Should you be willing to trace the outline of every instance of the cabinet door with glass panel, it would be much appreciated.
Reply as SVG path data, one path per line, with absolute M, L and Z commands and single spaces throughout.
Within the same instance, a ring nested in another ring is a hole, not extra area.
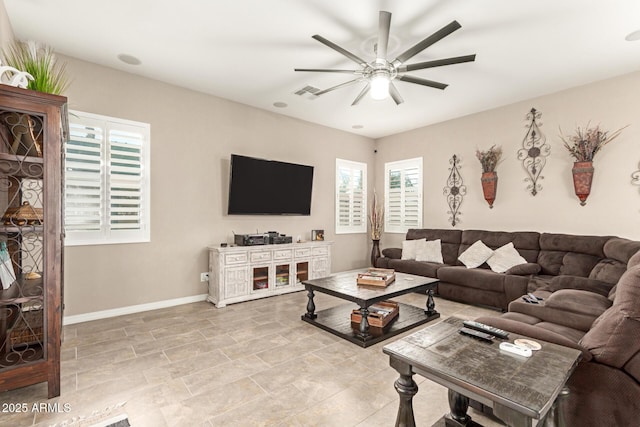
M 62 238 L 61 177 L 62 141 L 66 131 L 66 98 L 33 91 L 0 85 L 0 212 L 2 216 L 0 226 L 0 392 L 41 382 L 48 382 L 48 398 L 60 395 L 60 352 L 62 305 Z

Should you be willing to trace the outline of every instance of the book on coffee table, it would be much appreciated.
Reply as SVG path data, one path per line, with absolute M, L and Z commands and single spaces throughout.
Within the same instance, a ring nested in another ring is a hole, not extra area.
M 358 274 L 357 281 L 357 285 L 379 286 L 386 287 L 395 280 L 395 272 L 393 269 L 373 268 L 369 268 L 366 272 Z

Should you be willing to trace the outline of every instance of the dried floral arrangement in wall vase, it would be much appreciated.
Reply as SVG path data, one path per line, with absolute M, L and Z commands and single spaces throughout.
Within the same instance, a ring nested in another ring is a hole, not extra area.
M 451 165 L 449 169 L 450 173 L 447 179 L 447 184 L 444 188 L 443 192 L 446 197 L 449 208 L 448 214 L 450 214 L 449 220 L 453 226 L 460 222 L 459 217 L 461 213 L 459 210 L 463 200 L 463 196 L 466 195 L 466 187 L 463 183 L 463 180 L 460 174 L 460 159 L 455 153 L 449 161 Z
M 487 151 L 476 150 L 476 156 L 480 162 L 482 167 L 482 172 L 481 181 L 484 197 L 490 208 L 493 208 L 493 204 L 495 200 L 496 196 L 498 179 L 496 169 L 498 163 L 500 162 L 502 154 L 502 147 L 493 145 Z
M 527 132 L 522 143 L 522 148 L 518 150 L 517 155 L 518 160 L 522 161 L 523 167 L 529 176 L 524 181 L 530 184 L 526 187 L 534 197 L 542 188 L 538 181 L 545 178 L 541 174 L 546 162 L 546 158 L 550 153 L 550 147 L 546 142 L 546 138 L 541 132 L 539 128 L 542 124 L 537 121 L 541 119 L 541 113 L 533 107 L 525 118 L 529 121 Z
M 575 195 L 579 198 L 581 207 L 586 205 L 586 200 L 590 194 L 594 171 L 593 162 L 595 155 L 607 144 L 617 138 L 626 126 L 611 133 L 601 130 L 599 126 L 591 127 L 588 125 L 584 128 L 577 127 L 574 135 L 564 136 L 560 130 L 560 137 L 569 153 L 575 159 L 572 171 Z

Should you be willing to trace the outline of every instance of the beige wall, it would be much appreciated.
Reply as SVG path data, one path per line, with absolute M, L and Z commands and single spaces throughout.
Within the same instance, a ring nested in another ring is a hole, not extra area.
M 0 0 L 0 49 L 3 49 L 7 45 L 12 42 L 14 37 L 13 33 L 12 28 L 9 21 L 4 3 L 4 0 Z
M 274 230 L 309 240 L 311 229 L 325 229 L 325 239 L 334 241 L 332 262 L 334 271 L 366 266 L 370 252 L 368 234 L 334 235 L 334 178 L 336 157 L 366 162 L 373 168 L 373 140 L 309 123 L 74 59 L 65 58 L 74 81 L 67 93 L 71 109 L 151 123 L 151 224 L 151 243 L 140 244 L 67 247 L 65 254 L 65 316 L 74 315 L 203 294 L 207 291 L 206 284 L 199 281 L 200 272 L 208 271 L 206 246 L 232 241 L 232 232 L 245 233 Z M 225 212 L 227 194 L 230 153 L 242 154 L 315 166 L 311 217 L 250 216 L 227 216 Z
M 524 230 L 582 234 L 611 235 L 640 239 L 640 187 L 631 184 L 631 174 L 640 168 L 640 98 L 636 95 L 640 89 L 640 72 L 572 89 L 388 137 L 376 141 L 376 187 L 380 194 L 384 186 L 384 162 L 420 156 L 424 157 L 424 204 L 423 227 L 452 229 L 447 213 L 448 207 L 443 192 L 449 171 L 449 160 L 454 153 L 463 158 L 461 173 L 468 191 L 460 209 L 462 213 L 459 229 Z M 574 193 L 571 172 L 572 160 L 559 138 L 559 129 L 571 134 L 577 124 L 583 126 L 589 122 L 611 131 L 630 124 L 617 140 L 606 146 L 595 158 L 595 174 L 591 195 L 582 207 Z M 534 197 L 526 189 L 524 168 L 516 155 L 526 133 L 526 115 L 533 106 L 542 113 L 542 130 L 552 150 L 543 171 L 542 190 Z M 475 156 L 475 149 L 486 149 L 495 144 L 502 145 L 505 159 L 498 167 L 499 184 L 494 208 L 490 210 L 483 197 L 480 181 L 481 167 Z M 402 234 L 384 234 L 381 247 L 398 246 L 403 239 Z

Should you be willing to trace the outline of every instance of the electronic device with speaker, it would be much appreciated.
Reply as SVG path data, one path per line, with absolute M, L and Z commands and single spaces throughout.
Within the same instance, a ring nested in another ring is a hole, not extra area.
M 234 243 L 239 246 L 245 246 L 264 245 L 269 244 L 269 234 L 234 234 Z

